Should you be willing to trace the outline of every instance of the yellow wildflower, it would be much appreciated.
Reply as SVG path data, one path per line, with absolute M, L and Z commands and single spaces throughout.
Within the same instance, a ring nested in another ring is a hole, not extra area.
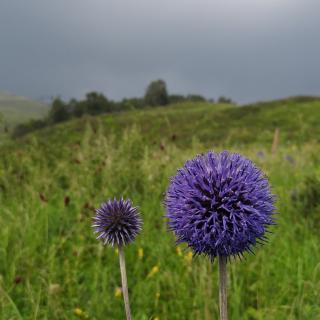
M 115 252 L 117 256 L 119 253 L 119 252 L 118 248 L 115 248 Z
M 115 290 L 115 297 L 118 298 L 122 296 L 122 288 L 121 287 L 117 287 Z
M 178 256 L 181 256 L 182 255 L 182 251 L 180 247 L 178 245 L 176 248 L 176 252 Z
M 157 265 L 153 267 L 149 273 L 147 277 L 149 278 L 153 276 L 157 273 L 159 272 L 159 265 L 158 267 Z
M 77 316 L 81 317 L 84 316 L 85 312 L 84 314 L 84 311 L 79 308 L 75 308 L 74 310 L 74 314 Z
M 184 258 L 187 263 L 191 263 L 193 258 L 193 255 L 191 251 L 187 253 Z
M 138 256 L 141 260 L 142 258 L 143 260 L 144 252 L 143 248 L 139 248 L 138 251 Z
M 154 320 L 160 320 L 160 318 L 159 317 L 155 317 Z

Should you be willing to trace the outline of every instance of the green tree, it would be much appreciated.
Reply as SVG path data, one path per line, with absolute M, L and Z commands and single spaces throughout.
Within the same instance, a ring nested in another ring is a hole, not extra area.
M 73 100 L 70 101 L 69 104 L 72 111 L 73 116 L 77 117 L 81 117 L 85 114 L 87 113 L 87 104 L 85 100 L 83 101 L 77 101 L 73 99 Z
M 49 116 L 50 122 L 55 123 L 56 123 L 68 120 L 71 116 L 71 113 L 70 113 L 67 105 L 59 98 L 55 98 L 52 103 L 51 109 L 49 113 Z
M 232 99 L 230 98 L 228 98 L 224 96 L 220 96 L 218 99 L 218 103 L 223 103 L 227 104 L 232 103 Z
M 92 114 L 90 115 L 95 115 L 103 113 L 111 112 L 112 110 L 112 104 L 103 94 L 95 92 L 88 92 L 86 96 L 87 113 Z
M 152 106 L 167 105 L 169 101 L 166 85 L 165 81 L 161 80 L 155 80 L 157 81 L 152 81 L 147 88 L 145 95 L 145 104 L 149 106 Z

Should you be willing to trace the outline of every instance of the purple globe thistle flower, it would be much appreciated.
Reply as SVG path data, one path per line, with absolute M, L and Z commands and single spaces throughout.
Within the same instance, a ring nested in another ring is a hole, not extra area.
M 132 242 L 141 230 L 142 221 L 137 207 L 133 207 L 131 200 L 125 200 L 122 198 L 119 200 L 109 200 L 102 204 L 100 208 L 96 209 L 96 214 L 93 219 L 94 219 L 93 227 L 98 235 L 97 239 L 101 239 L 104 244 L 108 244 L 112 246 L 122 246 Z
M 241 255 L 245 251 L 252 252 L 252 248 L 257 243 L 266 242 L 265 233 L 268 226 L 274 224 L 272 216 L 274 212 L 274 196 L 271 194 L 268 181 L 263 174 L 251 161 L 240 155 L 224 151 L 220 153 L 210 152 L 204 155 L 198 155 L 194 159 L 187 161 L 172 179 L 166 194 L 165 202 L 169 227 L 173 230 L 177 238 L 177 242 L 187 242 L 188 246 L 192 248 L 195 254 L 207 254 L 212 260 L 217 256 Z

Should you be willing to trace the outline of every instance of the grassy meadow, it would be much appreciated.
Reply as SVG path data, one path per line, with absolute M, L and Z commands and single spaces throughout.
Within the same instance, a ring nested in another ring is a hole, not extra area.
M 319 248 L 320 206 L 320 101 L 289 99 L 242 107 L 204 103 L 188 103 L 159 108 L 94 117 L 86 117 L 44 129 L 17 140 L 4 142 L 0 149 L 0 319 L 9 320 L 34 319 L 64 320 L 81 319 L 124 319 L 123 301 L 119 288 L 121 284 L 117 252 L 112 248 L 104 247 L 96 240 L 91 228 L 93 209 L 109 197 L 118 196 L 130 197 L 140 208 L 144 223 L 142 232 L 134 243 L 126 248 L 127 272 L 133 318 L 139 320 L 197 320 L 218 319 L 218 307 L 217 262 L 211 263 L 204 257 L 193 258 L 191 252 L 183 245 L 176 247 L 174 236 L 168 232 L 164 215 L 163 198 L 170 178 L 185 161 L 199 153 L 211 150 L 220 151 L 226 149 L 243 154 L 255 162 L 266 174 L 277 197 L 277 226 L 271 228 L 269 243 L 241 261 L 235 259 L 229 266 L 229 313 L 232 320 L 291 320 L 295 319 L 320 320 L 320 252 Z M 275 128 L 279 128 L 279 138 L 275 152 L 271 152 Z

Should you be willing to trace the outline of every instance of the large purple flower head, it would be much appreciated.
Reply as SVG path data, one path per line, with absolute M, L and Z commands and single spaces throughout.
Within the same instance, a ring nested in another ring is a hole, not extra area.
M 225 256 L 236 255 L 241 256 L 244 251 L 252 251 L 252 247 L 257 243 L 262 243 L 266 240 L 265 233 L 268 226 L 274 223 L 272 216 L 274 212 L 274 196 L 271 194 L 268 181 L 263 174 L 251 161 L 240 155 L 224 151 L 220 153 L 210 152 L 204 155 L 200 155 L 186 162 L 183 168 L 179 169 L 172 179 L 167 192 L 165 202 L 169 226 L 174 232 L 177 238 L 177 242 L 187 242 L 188 246 L 192 248 L 195 254 L 204 253 L 212 259 L 217 256 Z
M 123 246 L 133 241 L 140 231 L 142 223 L 137 207 L 133 207 L 131 200 L 125 200 L 122 198 L 119 200 L 109 200 L 102 204 L 100 208 L 96 209 L 96 214 L 93 219 L 94 219 L 93 227 L 98 235 L 97 239 L 101 239 L 104 244 L 108 244 L 114 246 Z

